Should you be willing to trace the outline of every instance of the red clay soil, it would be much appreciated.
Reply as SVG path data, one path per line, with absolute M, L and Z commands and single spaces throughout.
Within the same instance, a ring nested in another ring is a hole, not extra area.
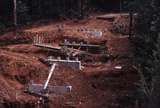
M 136 92 L 135 83 L 138 79 L 137 74 L 132 67 L 133 51 L 132 53 L 133 47 L 127 37 L 116 36 L 107 30 L 111 23 L 105 20 L 98 20 L 94 19 L 90 19 L 77 22 L 70 21 L 56 22 L 45 25 L 36 26 L 32 28 L 24 29 L 20 32 L 30 32 L 34 34 L 27 37 L 35 36 L 34 32 L 38 33 L 43 32 L 50 34 L 54 32 L 54 35 L 46 35 L 47 39 L 51 39 L 55 41 L 51 44 L 58 44 L 58 42 L 63 40 L 67 36 L 71 38 L 81 39 L 89 41 L 95 43 L 99 43 L 105 40 L 107 40 L 106 46 L 109 48 L 109 52 L 117 58 L 112 59 L 105 63 L 100 62 L 87 64 L 83 65 L 84 67 L 81 71 L 73 70 L 68 67 L 62 66 L 58 66 L 56 69 L 54 79 L 53 77 L 49 85 L 71 85 L 73 88 L 72 92 L 65 95 L 58 96 L 51 93 L 49 97 L 50 101 L 49 104 L 50 108 L 126 108 L 134 108 L 135 101 L 136 101 L 134 97 L 131 96 Z M 6 43 L 0 49 L 0 83 L 3 87 L 0 86 L 0 99 L 2 104 L 2 108 L 7 108 L 7 105 L 14 105 L 10 108 L 18 108 L 17 106 L 13 107 L 16 102 L 21 105 L 27 108 L 27 106 L 31 108 L 38 108 L 37 102 L 37 98 L 28 94 L 23 93 L 24 86 L 32 80 L 37 83 L 44 83 L 47 77 L 48 73 L 49 67 L 39 61 L 39 57 L 47 57 L 48 53 L 32 45 L 30 41 L 23 41 L 23 44 L 13 43 L 11 42 L 15 39 L 13 33 L 7 33 L 0 37 L 0 42 Z M 83 33 L 79 33 L 76 29 L 82 27 L 95 28 L 104 31 L 103 37 L 99 39 L 95 38 L 86 37 Z M 60 24 L 65 24 L 64 31 L 61 35 L 62 37 L 55 38 L 57 33 L 57 29 L 56 25 Z M 120 70 L 115 69 L 115 66 L 122 66 L 122 69 Z M 7 45 L 9 40 L 11 45 Z M 26 34 L 21 37 L 27 36 Z
M 43 78 L 43 74 L 49 71 L 48 70 L 43 64 L 39 62 L 33 57 L 27 56 L 23 54 L 11 52 L 9 51 L 0 50 L 0 84 L 3 86 L 0 86 L 0 96 L 1 104 L 4 103 L 6 108 L 7 107 L 11 106 L 10 105 L 9 103 L 15 103 L 22 104 L 22 106 L 26 103 L 34 103 L 37 99 L 34 97 L 23 93 L 23 90 L 26 83 L 33 79 L 38 81 L 39 79 Z

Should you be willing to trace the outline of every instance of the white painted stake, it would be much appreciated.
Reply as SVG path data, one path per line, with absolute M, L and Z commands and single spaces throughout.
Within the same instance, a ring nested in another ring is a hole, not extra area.
M 50 72 L 49 73 L 49 77 L 48 75 L 47 81 L 46 81 L 43 89 L 45 90 L 47 87 L 52 75 L 54 70 L 55 70 L 56 64 L 54 63 L 51 68 Z
M 121 70 L 122 68 L 122 66 L 115 66 L 115 69 Z
M 13 13 L 14 17 L 14 26 L 17 26 L 17 0 L 12 1 L 14 2 L 14 9 Z

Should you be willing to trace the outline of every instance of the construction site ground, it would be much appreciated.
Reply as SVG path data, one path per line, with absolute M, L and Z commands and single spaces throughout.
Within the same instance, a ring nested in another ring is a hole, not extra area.
M 111 28 L 115 20 L 119 20 L 117 21 L 122 24 L 120 16 L 116 16 L 113 22 L 106 19 L 97 19 L 93 17 L 83 20 L 61 20 L 55 21 L 39 22 L 34 24 L 19 28 L 17 30 L 8 32 L 0 36 L 0 92 L 0 108 L 39 108 L 38 102 L 39 98 L 26 93 L 24 93 L 24 87 L 31 81 L 35 81 L 33 82 L 43 84 L 47 77 L 50 67 L 40 61 L 39 58 L 44 58 L 52 55 L 52 52 L 33 46 L 33 37 L 38 35 L 44 37 L 44 42 L 52 44 L 53 46 L 57 46 L 59 43 L 65 39 L 68 39 L 76 41 L 78 40 L 87 41 L 98 44 L 105 41 L 109 52 L 113 57 L 106 62 L 102 63 L 103 62 L 82 63 L 83 67 L 81 71 L 72 69 L 63 65 L 57 67 L 55 71 L 55 75 L 50 82 L 49 85 L 71 85 L 73 88 L 71 92 L 64 95 L 49 94 L 49 104 L 50 108 L 135 108 L 136 100 L 135 96 L 136 92 L 136 84 L 138 80 L 137 72 L 133 69 L 132 64 L 133 58 L 133 51 L 134 47 L 128 38 L 128 36 L 120 33 L 112 32 Z M 95 37 L 87 35 L 83 32 L 78 31 L 83 28 L 94 29 L 99 30 L 103 32 L 103 37 Z M 117 69 L 116 66 L 121 67 L 121 69 Z M 124 19 L 122 18 L 125 23 Z

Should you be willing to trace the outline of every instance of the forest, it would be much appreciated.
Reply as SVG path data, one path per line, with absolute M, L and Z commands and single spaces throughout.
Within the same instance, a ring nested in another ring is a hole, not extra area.
M 73 17 L 80 18 L 84 16 L 84 15 L 81 14 L 86 14 L 87 16 L 87 13 L 97 11 L 113 11 L 118 12 L 120 7 L 119 4 L 120 1 L 114 0 L 107 0 L 107 2 L 104 0 L 99 1 L 95 0 L 76 0 L 78 1 L 72 0 L 53 0 L 48 0 L 47 2 L 43 0 L 36 0 L 38 1 L 32 0 L 16 0 L 18 22 L 19 24 L 37 20 L 44 19 L 54 18 L 61 17 L 65 17 L 65 16 L 69 17 Z M 13 0 L 2 0 L 0 6 L 0 10 L 1 16 L 0 18 L 2 22 L 1 23 L 4 21 L 6 24 L 11 25 L 13 24 L 14 10 L 14 4 Z M 72 5 L 73 4 L 75 5 Z M 108 6 L 105 6 L 106 5 Z

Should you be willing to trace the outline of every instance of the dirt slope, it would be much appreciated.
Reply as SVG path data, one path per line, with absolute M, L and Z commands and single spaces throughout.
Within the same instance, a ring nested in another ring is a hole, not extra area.
M 33 96 L 23 93 L 24 86 L 30 81 L 33 80 L 37 83 L 44 83 L 47 77 L 48 73 L 49 67 L 39 61 L 39 57 L 47 57 L 50 53 L 41 49 L 37 48 L 32 45 L 33 37 L 37 35 L 43 36 L 45 34 L 45 39 L 52 44 L 59 44 L 59 42 L 66 38 L 76 40 L 83 40 L 95 43 L 99 43 L 105 40 L 107 40 L 106 46 L 108 47 L 109 51 L 115 58 L 110 60 L 105 63 L 96 63 L 84 65 L 84 69 L 81 71 L 74 70 L 64 66 L 60 66 L 56 68 L 55 75 L 51 80 L 50 85 L 72 85 L 74 90 L 70 93 L 62 96 L 50 95 L 50 100 L 49 104 L 50 108 L 115 108 L 133 108 L 135 100 L 135 98 L 133 97 L 136 90 L 135 85 L 136 80 L 137 82 L 137 76 L 136 72 L 132 69 L 133 47 L 127 37 L 123 37 L 120 33 L 116 35 L 109 31 L 109 27 L 113 24 L 108 21 L 104 20 L 97 20 L 94 18 L 75 22 L 71 21 L 55 22 L 44 25 L 38 25 L 30 27 L 20 30 L 18 36 L 13 33 L 7 33 L 0 37 L 0 43 L 4 43 L 3 44 L 0 49 L 0 84 L 4 86 L 0 88 L 0 99 L 3 107 L 6 108 L 10 105 L 13 105 L 11 108 L 18 108 L 18 105 L 24 107 L 37 108 L 37 98 Z M 86 35 L 83 33 L 76 30 L 83 27 L 86 28 L 98 29 L 104 32 L 102 38 L 93 38 Z M 56 25 L 64 25 L 63 32 L 59 33 Z M 122 69 L 119 70 L 115 69 L 115 66 L 122 66 Z M 17 101 L 17 105 L 14 105 Z

